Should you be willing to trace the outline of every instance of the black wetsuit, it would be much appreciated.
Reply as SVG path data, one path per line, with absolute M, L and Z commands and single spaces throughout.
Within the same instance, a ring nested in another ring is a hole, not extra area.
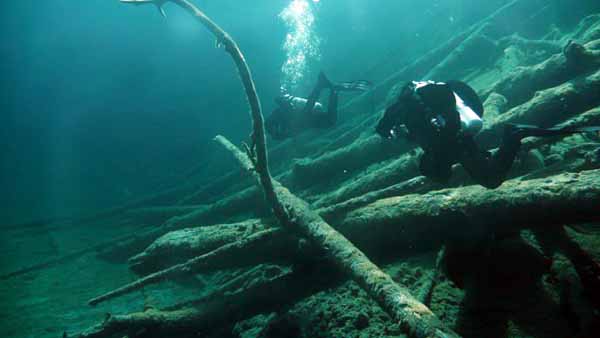
M 330 83 L 319 81 L 307 99 L 300 98 L 287 95 L 276 99 L 278 106 L 266 120 L 265 124 L 267 132 L 275 139 L 283 139 L 296 135 L 304 130 L 312 128 L 329 128 L 334 126 L 337 121 L 338 91 Z M 320 96 L 323 89 L 329 89 L 329 93 L 327 111 L 323 111 L 322 107 L 317 101 Z
M 376 129 L 379 134 L 387 138 L 392 137 L 394 131 L 404 125 L 408 133 L 407 137 L 418 144 L 425 151 L 420 160 L 420 169 L 422 174 L 436 181 L 444 183 L 450 179 L 452 165 L 459 162 L 473 179 L 479 184 L 488 188 L 496 188 L 503 182 L 512 165 L 520 146 L 520 141 L 523 136 L 513 132 L 512 128 L 507 128 L 499 149 L 494 153 L 479 148 L 474 139 L 473 135 L 464 135 L 460 129 L 460 118 L 456 108 L 456 103 L 452 87 L 447 84 L 433 83 L 417 89 L 415 83 L 411 82 L 404 87 L 396 102 L 386 110 L 384 116 L 380 119 Z M 480 117 L 483 113 L 483 108 L 478 100 L 474 103 L 474 91 L 470 91 L 470 104 L 479 106 L 474 110 L 480 110 Z M 444 121 L 441 126 L 437 121 Z M 460 85 L 466 85 L 458 82 L 454 82 Z

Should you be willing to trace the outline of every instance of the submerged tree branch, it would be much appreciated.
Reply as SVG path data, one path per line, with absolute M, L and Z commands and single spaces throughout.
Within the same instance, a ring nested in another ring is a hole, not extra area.
M 296 197 L 276 181 L 272 181 L 279 199 L 284 204 L 288 215 L 280 220 L 284 226 L 300 232 L 305 235 L 319 248 L 340 268 L 354 280 L 390 314 L 400 325 L 404 331 L 412 337 L 453 337 L 458 336 L 453 332 L 444 326 L 430 310 L 411 295 L 407 289 L 396 284 L 391 278 L 368 259 L 369 258 L 326 222 L 302 200 Z M 243 153 L 227 140 L 221 136 L 217 136 L 216 140 L 232 153 L 246 170 L 252 170 L 252 163 Z M 254 174 L 258 181 L 258 174 Z
M 269 172 L 263 118 L 260 103 L 249 68 L 238 46 L 232 38 L 193 4 L 186 0 L 169 0 L 190 12 L 208 29 L 214 34 L 219 44 L 224 46 L 235 62 L 248 98 L 253 122 L 252 144 L 249 152 L 251 157 L 246 156 L 224 138 L 218 136 L 217 140 L 230 150 L 246 170 L 256 172 L 255 177 L 262 186 L 267 200 L 273 209 L 275 215 L 284 226 L 304 234 L 362 287 L 396 320 L 400 323 L 401 328 L 412 337 L 442 337 L 457 336 L 454 332 L 444 326 L 430 310 L 414 298 L 406 288 L 401 287 L 369 260 L 366 256 L 344 237 L 323 220 L 318 214 L 309 208 L 307 203 L 299 199 L 278 183 L 273 181 Z M 159 7 L 168 0 L 145 1 L 141 3 L 153 3 Z M 141 1 L 127 0 L 120 1 L 134 3 Z

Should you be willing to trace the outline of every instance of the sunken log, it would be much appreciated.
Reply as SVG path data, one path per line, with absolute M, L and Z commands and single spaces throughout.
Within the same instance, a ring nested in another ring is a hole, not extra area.
M 191 14 L 216 37 L 218 45 L 223 47 L 230 55 L 236 66 L 249 103 L 253 127 L 251 146 L 246 146 L 247 156 L 223 137 L 216 138 L 227 150 L 231 151 L 244 170 L 251 173 L 257 182 L 262 186 L 265 197 L 276 217 L 283 226 L 295 232 L 305 235 L 318 249 L 323 251 L 332 261 L 353 279 L 395 319 L 403 331 L 412 337 L 453 337 L 458 336 L 442 324 L 430 310 L 414 298 L 407 289 L 398 285 L 386 274 L 375 265 L 359 250 L 355 246 L 323 220 L 318 214 L 309 208 L 308 204 L 291 193 L 278 182 L 272 179 L 268 164 L 264 121 L 260 101 L 256 91 L 252 75 L 243 55 L 236 42 L 222 29 L 189 0 L 170 0 Z M 163 14 L 161 7 L 166 0 L 121 0 L 123 2 L 135 4 L 156 4 Z
M 497 137 L 506 123 L 534 124 L 543 127 L 551 127 L 572 117 L 577 114 L 584 112 L 597 106 L 600 102 L 600 70 L 587 76 L 578 78 L 552 88 L 537 92 L 533 98 L 527 102 L 519 106 L 513 108 L 484 125 L 484 129 L 478 135 L 478 141 L 488 144 L 497 142 Z
M 395 283 L 392 278 L 370 261 L 368 257 L 351 242 L 327 223 L 302 200 L 294 195 L 277 181 L 271 179 L 273 197 L 269 198 L 269 187 L 262 185 L 268 198 L 271 202 L 276 216 L 283 227 L 304 236 L 337 267 L 352 279 L 372 297 L 394 320 L 398 322 L 401 329 L 411 337 L 456 337 L 457 335 L 440 321 L 430 309 L 413 297 L 408 289 Z M 240 151 L 225 138 L 217 136 L 216 140 L 232 153 L 246 171 L 254 172 L 255 167 L 249 158 Z M 255 172 L 255 179 L 264 184 L 266 173 L 257 168 Z
M 589 71 L 596 69 L 600 64 L 600 51 L 592 50 L 596 43 L 591 41 L 587 45 L 582 45 L 575 42 L 569 42 L 564 48 L 563 52 L 554 55 L 545 61 L 533 66 L 518 68 L 492 86 L 489 91 L 503 95 L 507 98 L 509 107 L 513 107 L 523 103 L 532 98 L 537 91 L 557 86 L 564 82 L 571 80 Z
M 287 253 L 292 247 L 288 246 L 289 241 L 284 240 L 280 240 L 282 231 L 277 229 L 268 229 L 259 231 L 237 241 L 229 243 L 207 253 L 171 267 L 151 274 L 133 282 L 89 300 L 88 304 L 93 306 L 106 301 L 143 288 L 148 285 L 155 284 L 159 282 L 187 275 L 196 271 L 210 271 L 213 269 L 223 269 L 232 267 L 253 265 L 260 264 L 265 254 L 269 254 L 269 252 L 261 254 L 265 248 L 272 249 L 280 249 L 279 253 L 283 257 L 288 257 Z M 244 255 L 251 251 L 253 255 Z
M 324 181 L 339 175 L 343 172 L 351 172 L 365 167 L 371 164 L 385 160 L 404 152 L 410 147 L 406 144 L 398 142 L 390 142 L 374 134 L 363 138 L 359 138 L 349 145 L 324 154 L 315 159 L 304 159 L 295 162 L 292 168 L 292 178 L 294 187 L 304 188 Z
M 273 221 L 269 221 L 260 219 L 251 219 L 242 222 L 230 224 L 222 224 L 192 228 L 188 228 L 169 232 L 156 240 L 142 252 L 135 256 L 129 259 L 130 268 L 134 271 L 141 274 L 146 274 L 191 258 L 205 254 L 227 244 L 238 241 L 248 237 L 253 234 L 266 230 L 273 227 Z M 274 254 L 277 248 L 273 247 Z
M 491 26 L 504 30 L 507 26 L 512 31 L 516 25 L 505 25 L 506 22 L 514 23 L 514 19 L 517 13 L 525 13 L 533 9 L 536 5 L 528 1 L 513 0 L 499 8 L 488 16 L 483 18 L 462 32 L 453 37 L 438 47 L 430 51 L 410 64 L 407 65 L 378 84 L 370 91 L 348 102 L 342 109 L 350 109 L 363 112 L 369 110 L 373 102 L 385 102 L 389 95 L 390 91 L 394 92 L 397 87 L 408 81 L 424 78 L 425 74 L 442 62 L 456 49 L 460 47 L 464 42 L 468 38 L 479 33 L 484 26 Z
M 189 205 L 183 206 L 158 206 L 138 208 L 127 211 L 125 215 L 135 220 L 135 222 L 147 225 L 159 225 L 171 218 L 183 215 L 194 211 L 202 207 L 197 205 Z
M 597 208 L 600 197 L 600 170 L 592 170 L 579 173 L 570 173 L 526 181 L 514 180 L 506 182 L 499 188 L 491 190 L 478 186 L 472 186 L 436 191 L 420 195 L 414 194 L 383 199 L 352 211 L 335 221 L 338 230 L 369 254 L 383 255 L 402 250 L 429 250 L 445 243 L 476 243 L 487 239 L 494 234 L 499 236 L 514 233 L 526 228 L 541 229 L 568 224 L 586 223 L 600 220 Z M 241 261 L 238 266 L 247 266 L 243 262 L 250 256 L 261 255 L 275 247 L 275 243 L 294 243 L 283 238 L 283 232 L 275 232 L 273 227 L 270 241 L 253 241 L 251 245 L 237 245 L 237 252 L 214 262 L 188 269 L 188 274 L 231 267 L 231 261 Z M 145 257 L 152 257 L 169 249 L 173 245 L 162 241 L 144 253 Z M 237 237 L 233 236 L 232 243 L 238 243 L 257 234 L 264 234 L 266 230 L 258 230 L 248 236 L 247 229 Z M 179 251 L 181 257 L 194 255 L 197 251 Z M 198 242 L 203 243 L 207 238 L 197 238 Z M 257 220 L 248 222 L 261 222 Z
M 421 195 L 408 195 L 383 199 L 348 213 L 340 222 L 339 230 L 354 241 L 360 247 L 367 247 L 377 243 L 382 250 L 388 250 L 421 245 L 433 242 L 472 242 L 489 238 L 490 234 L 509 234 L 524 228 L 539 228 L 597 221 L 600 220 L 598 205 L 600 201 L 600 170 L 596 169 L 577 173 L 568 173 L 527 181 L 511 180 L 494 190 L 487 189 L 480 186 L 471 186 L 436 191 Z
M 272 265 L 260 265 L 231 280 L 209 295 L 200 299 L 175 305 L 161 310 L 151 308 L 141 312 L 122 315 L 108 315 L 103 322 L 84 331 L 76 336 L 82 338 L 107 338 L 117 336 L 136 336 L 141 332 L 152 332 L 152 336 L 196 336 L 221 325 L 227 327 L 233 322 L 245 319 L 265 311 L 272 311 L 281 304 L 296 300 L 304 296 L 306 291 L 312 289 L 305 284 L 306 276 L 300 277 L 288 268 Z
M 322 195 L 318 200 L 313 203 L 314 206 L 320 208 L 345 201 L 354 197 L 362 195 L 370 191 L 376 190 L 390 186 L 397 182 L 401 182 L 419 175 L 418 162 L 417 160 L 419 152 L 411 152 L 403 155 L 377 170 L 369 172 L 350 184 L 342 185 L 337 189 L 329 193 Z M 388 142 L 393 143 L 388 140 L 383 140 L 383 142 Z
M 485 119 L 494 119 L 504 112 L 507 106 L 507 99 L 503 95 L 493 92 L 487 98 L 483 104 L 484 108 L 485 115 Z

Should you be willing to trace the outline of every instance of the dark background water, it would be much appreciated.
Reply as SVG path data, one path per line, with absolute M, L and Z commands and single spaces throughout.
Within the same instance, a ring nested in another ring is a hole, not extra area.
M 75 214 L 111 206 L 174 184 L 193 168 L 203 167 L 206 175 L 230 169 L 231 164 L 210 140 L 220 132 L 238 143 L 247 137 L 250 125 L 246 101 L 231 60 L 215 46 L 214 39 L 186 13 L 171 4 L 166 6 L 168 19 L 164 20 L 154 8 L 122 5 L 116 0 L 56 1 L 4 0 L 0 27 L 4 39 L 0 45 L 1 61 L 0 182 L 0 216 L 4 224 L 46 216 Z M 393 67 L 409 61 L 480 19 L 506 1 L 454 0 L 425 1 L 417 0 L 321 0 L 315 11 L 322 55 L 321 62 L 312 66 L 326 70 L 333 79 L 367 78 L 377 82 Z M 280 47 L 287 30 L 277 15 L 291 0 L 197 0 L 198 4 L 237 40 L 249 60 L 266 114 L 273 108 L 272 99 L 278 92 L 281 66 L 285 56 Z M 585 12 L 598 7 L 597 1 L 556 1 L 561 5 L 548 15 L 548 22 L 568 27 Z M 561 22 L 554 22 L 561 8 Z M 539 1 L 541 10 L 548 1 Z

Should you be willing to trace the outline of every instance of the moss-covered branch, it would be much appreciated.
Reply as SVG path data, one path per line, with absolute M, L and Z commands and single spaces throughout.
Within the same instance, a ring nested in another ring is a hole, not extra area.
M 573 42 L 569 42 L 564 48 L 563 52 L 554 55 L 545 61 L 533 66 L 518 68 L 505 77 L 500 80 L 490 88 L 489 92 L 495 92 L 504 96 L 508 99 L 508 106 L 513 107 L 527 101 L 532 98 L 537 91 L 557 86 L 578 76 L 594 69 L 600 65 L 600 51 L 590 50 L 594 42 L 584 45 Z
M 203 255 L 194 258 L 182 263 L 149 275 L 136 281 L 92 299 L 88 303 L 93 306 L 108 300 L 140 289 L 145 286 L 179 276 L 188 274 L 194 271 L 204 271 L 216 267 L 222 269 L 240 264 L 235 259 L 244 257 L 251 260 L 250 264 L 255 263 L 261 263 L 254 258 L 261 257 L 258 253 L 266 242 L 280 230 L 278 229 L 268 229 L 252 234 L 241 240 L 226 244 L 218 248 Z M 243 256 L 246 252 L 257 249 L 257 256 Z
M 397 284 L 385 273 L 369 260 L 367 256 L 357 248 L 341 234 L 328 224 L 303 201 L 295 196 L 276 181 L 273 181 L 274 191 L 286 214 L 277 216 L 283 227 L 288 228 L 305 236 L 337 266 L 355 281 L 399 323 L 404 332 L 413 337 L 448 337 L 457 336 L 450 329 L 446 328 L 428 308 L 411 295 L 407 289 Z M 248 158 L 225 138 L 219 136 L 215 139 L 232 153 L 245 170 L 253 171 L 252 164 Z
M 221 325 L 227 327 L 233 322 L 247 318 L 263 311 L 271 311 L 277 306 L 303 296 L 307 289 L 298 288 L 300 279 L 290 269 L 272 265 L 260 265 L 230 281 L 208 296 L 197 300 L 176 305 L 163 310 L 150 309 L 140 312 L 123 315 L 110 315 L 101 323 L 79 334 L 79 338 L 108 338 L 120 334 L 119 336 L 136 336 L 141 332 L 151 332 L 152 336 L 169 337 L 177 336 L 194 337 Z

